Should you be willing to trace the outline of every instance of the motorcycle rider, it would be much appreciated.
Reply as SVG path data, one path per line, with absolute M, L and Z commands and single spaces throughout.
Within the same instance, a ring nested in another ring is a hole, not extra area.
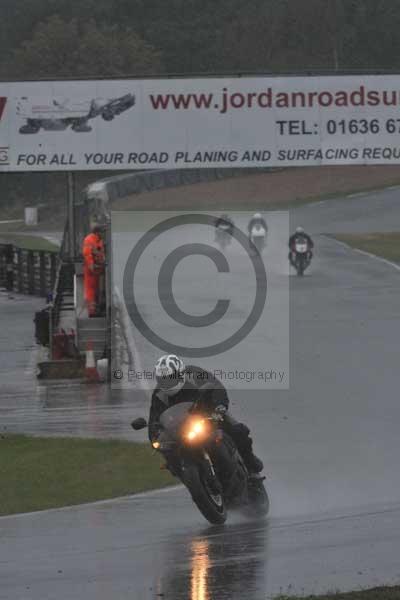
M 313 254 L 312 250 L 314 247 L 314 243 L 310 236 L 305 232 L 303 228 L 299 226 L 296 228 L 295 233 L 290 236 L 288 245 L 289 245 L 290 250 L 288 258 L 292 266 L 295 266 L 294 262 L 295 254 L 295 244 L 302 241 L 306 242 L 308 246 L 308 250 L 307 255 L 308 260 L 312 260 Z
M 231 236 L 234 228 L 234 223 L 232 218 L 227 214 L 222 214 L 221 216 L 217 218 L 215 222 L 215 226 L 216 230 L 221 227 L 225 232 L 226 230 Z
M 261 213 L 256 212 L 250 220 L 248 224 L 248 230 L 249 238 L 250 240 L 252 229 L 256 226 L 260 226 L 264 228 L 266 233 L 268 232 L 268 228 L 267 224 Z
M 217 413 L 223 417 L 222 428 L 234 441 L 241 455 L 250 474 L 254 476 L 262 471 L 263 467 L 262 461 L 254 455 L 252 448 L 252 439 L 249 435 L 250 431 L 247 426 L 234 420 L 228 412 L 229 402 L 227 391 L 221 382 L 209 372 L 199 367 L 192 365 L 185 366 L 182 360 L 175 355 L 162 355 L 156 363 L 155 368 L 156 386 L 153 392 L 152 396 L 148 427 L 149 438 L 151 442 L 156 441 L 160 429 L 159 420 L 160 416 L 167 408 L 182 402 L 192 402 L 196 405 L 196 409 L 207 414 Z

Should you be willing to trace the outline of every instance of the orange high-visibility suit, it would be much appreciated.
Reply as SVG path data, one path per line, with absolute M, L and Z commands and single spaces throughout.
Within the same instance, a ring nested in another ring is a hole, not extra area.
M 84 270 L 84 297 L 87 304 L 89 317 L 95 316 L 99 302 L 100 280 L 104 272 L 105 254 L 103 240 L 97 232 L 93 232 L 85 237 L 83 244 Z

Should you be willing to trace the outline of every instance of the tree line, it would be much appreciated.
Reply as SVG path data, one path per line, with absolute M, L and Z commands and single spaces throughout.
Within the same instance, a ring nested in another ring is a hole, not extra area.
M 161 75 L 166 73 L 187 75 L 205 73 L 342 71 L 354 69 L 381 70 L 397 70 L 400 65 L 400 0 L 112 0 L 2 0 L 0 26 L 0 77 L 4 80 L 44 78 Z
M 0 81 L 46 78 L 66 78 L 144 76 L 245 73 L 267 73 L 344 72 L 350 70 L 400 70 L 400 0 L 84 0 L 1 0 L 0 15 Z M 2 174 L 0 181 L 0 209 L 11 209 L 20 199 L 40 203 L 45 197 L 62 197 L 64 188 L 62 175 L 27 174 L 23 176 Z M 82 177 L 82 184 L 99 177 L 94 174 Z

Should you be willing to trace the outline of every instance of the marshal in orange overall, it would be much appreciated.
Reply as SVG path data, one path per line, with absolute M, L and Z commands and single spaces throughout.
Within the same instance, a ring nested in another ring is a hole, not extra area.
M 86 236 L 83 243 L 84 273 L 84 297 L 87 305 L 89 317 L 98 316 L 100 299 L 101 283 L 105 268 L 105 252 L 102 234 L 102 228 L 98 225 L 93 226 L 90 234 Z

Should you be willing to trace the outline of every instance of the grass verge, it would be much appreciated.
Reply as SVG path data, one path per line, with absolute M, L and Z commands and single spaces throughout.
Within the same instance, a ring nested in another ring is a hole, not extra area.
M 334 593 L 321 596 L 313 596 L 301 597 L 301 600 L 400 600 L 400 586 L 387 587 L 385 586 L 362 591 L 343 593 Z M 296 600 L 296 597 L 292 596 L 278 596 L 276 600 Z
M 160 459 L 148 445 L 114 440 L 98 440 L 75 438 L 43 438 L 18 435 L 1 435 L 0 440 L 0 515 L 34 511 L 83 503 L 127 495 L 173 484 L 175 481 L 168 471 L 160 470 Z
M 58 246 L 47 239 L 39 236 L 24 234 L 19 234 L 4 232 L 0 232 L 0 243 L 9 243 L 23 249 L 34 250 L 51 251 L 56 252 L 59 250 L 59 246 Z
M 349 234 L 336 234 L 332 237 L 347 244 L 352 247 L 357 248 L 384 258 L 393 262 L 400 264 L 400 232 L 387 232 L 385 233 Z

